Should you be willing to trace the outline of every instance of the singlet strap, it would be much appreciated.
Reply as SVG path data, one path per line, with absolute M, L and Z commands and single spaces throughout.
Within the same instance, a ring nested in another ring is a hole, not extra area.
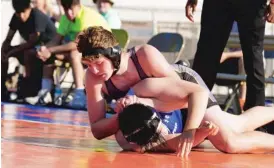
M 146 78 L 148 78 L 148 77 L 143 70 L 143 69 L 140 64 L 138 60 L 138 58 L 136 54 L 135 48 L 134 47 L 130 49 L 131 54 L 131 58 L 136 68 L 140 78 L 142 80 Z

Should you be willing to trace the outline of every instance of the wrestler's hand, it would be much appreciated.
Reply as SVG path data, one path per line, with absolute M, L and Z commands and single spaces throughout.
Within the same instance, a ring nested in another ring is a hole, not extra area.
M 265 15 L 266 20 L 270 23 L 274 23 L 274 3 L 272 0 L 267 7 L 267 9 Z
M 196 9 L 197 3 L 198 0 L 188 0 L 186 5 L 185 8 L 185 14 L 188 19 L 193 22 L 194 22 L 194 13 Z
M 190 130 L 183 131 L 183 132 L 180 137 L 180 138 L 177 150 L 177 155 L 178 157 L 182 157 L 184 159 L 188 159 L 188 156 L 192 148 L 193 142 L 194 144 L 194 139 L 196 130 L 194 129 Z
M 126 95 L 126 96 L 117 100 L 115 109 L 113 110 L 117 113 L 120 113 L 123 109 L 124 108 L 127 106 L 138 102 L 138 97 L 135 95 Z
M 198 129 L 200 130 L 198 131 L 205 131 L 209 133 L 207 134 L 213 136 L 217 135 L 218 131 L 219 133 L 219 127 L 214 123 L 210 121 L 206 121 L 202 123 Z

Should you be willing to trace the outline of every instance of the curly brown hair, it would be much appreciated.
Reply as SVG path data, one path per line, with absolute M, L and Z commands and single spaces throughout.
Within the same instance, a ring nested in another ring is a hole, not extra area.
M 90 27 L 86 29 L 81 33 L 78 35 L 77 40 L 78 38 L 77 43 L 78 43 L 77 48 L 80 53 L 89 53 L 87 52 L 94 48 L 107 48 L 119 45 L 119 44 L 112 33 L 109 31 L 100 26 L 93 26 L 95 27 Z M 83 54 L 83 58 L 87 58 L 92 59 L 100 57 L 97 55 L 87 55 Z

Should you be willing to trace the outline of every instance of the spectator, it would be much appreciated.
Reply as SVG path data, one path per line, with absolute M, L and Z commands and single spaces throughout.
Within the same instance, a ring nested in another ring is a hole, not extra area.
M 53 9 L 51 2 L 53 1 L 49 0 L 35 0 L 33 1 L 34 7 L 35 7 L 41 11 L 45 14 L 49 16 L 54 22 L 59 21 L 60 17 L 64 14 L 64 11 L 61 5 L 60 0 L 56 0 L 57 4 L 57 6 L 58 10 L 54 10 L 54 7 Z
M 33 88 L 27 92 L 21 92 L 22 96 L 30 96 L 25 94 L 29 93 L 31 95 L 35 90 L 38 91 L 40 86 L 36 88 L 35 83 L 40 83 L 42 71 L 42 63 L 36 56 L 36 47 L 39 47 L 39 45 L 44 44 L 52 40 L 56 33 L 56 30 L 54 25 L 46 15 L 37 9 L 31 7 L 31 0 L 12 0 L 12 4 L 15 12 L 10 22 L 9 26 L 9 30 L 6 38 L 3 43 L 1 50 L 1 62 L 2 78 L 1 76 L 2 83 L 1 83 L 3 91 L 5 90 L 5 86 L 4 86 L 7 75 L 8 63 L 8 57 L 16 57 L 20 63 L 25 65 L 26 73 L 25 79 L 24 81 L 28 86 Z M 11 42 L 17 30 L 18 30 L 21 36 L 26 42 L 23 43 L 17 46 L 11 46 Z
M 240 50 L 235 51 L 231 50 L 229 51 L 223 52 L 220 63 L 222 63 L 229 59 L 234 58 L 239 58 L 238 64 L 238 68 L 239 74 L 245 74 L 244 66 L 243 55 L 242 51 Z M 246 82 L 241 82 L 241 84 L 239 90 L 240 93 L 239 98 L 240 106 L 242 110 L 245 102 L 246 94 Z
M 112 29 L 120 29 L 121 27 L 121 21 L 119 17 L 117 12 L 114 10 L 113 9 L 114 1 L 112 0 L 93 0 L 93 1 L 97 6 L 99 13 L 105 18 Z
M 75 41 L 76 36 L 83 30 L 91 26 L 101 26 L 110 31 L 110 29 L 106 21 L 100 14 L 95 11 L 80 4 L 80 0 L 60 0 L 66 14 L 62 16 L 61 15 L 60 24 L 57 30 L 57 35 L 52 41 L 41 47 L 40 51 L 38 52 L 38 56 L 41 60 L 45 62 L 44 68 L 43 73 L 44 71 L 42 82 L 42 88 L 39 92 L 38 96 L 30 98 L 27 101 L 32 104 L 37 104 L 35 103 L 41 102 L 44 104 L 51 103 L 52 101 L 50 92 L 52 89 L 53 79 L 52 81 L 53 73 L 53 64 L 52 60 L 56 59 L 63 60 L 69 60 L 71 64 L 75 83 L 76 87 L 74 91 L 74 95 L 73 99 L 68 106 L 74 108 L 84 108 L 86 103 L 86 99 L 84 91 L 83 79 L 84 73 L 83 67 L 81 63 L 81 54 L 77 51 L 77 47 Z M 60 44 L 64 40 L 66 44 Z
M 263 50 L 263 44 L 265 25 L 265 15 L 268 21 L 274 22 L 274 11 L 274 2 L 272 0 L 267 9 L 266 0 L 243 0 L 239 1 L 213 0 L 204 0 L 201 21 L 201 31 L 193 66 L 193 69 L 199 73 L 207 85 L 209 89 L 212 89 L 216 79 L 217 68 L 220 63 L 221 56 L 228 39 L 234 19 L 238 24 L 239 32 L 244 58 L 244 65 L 247 76 L 247 90 L 246 101 L 244 107 L 244 111 L 255 106 L 264 106 L 265 95 L 263 58 L 262 54 Z M 197 4 L 197 0 L 188 0 L 186 7 L 186 16 L 193 22 L 193 13 L 195 10 Z

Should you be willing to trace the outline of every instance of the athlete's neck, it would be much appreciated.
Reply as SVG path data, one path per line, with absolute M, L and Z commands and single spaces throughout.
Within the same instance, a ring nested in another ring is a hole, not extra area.
M 129 61 L 130 56 L 130 52 L 122 52 L 121 56 L 120 65 L 119 69 L 116 74 L 118 76 L 126 76 L 128 73 L 129 68 L 131 68 L 129 63 L 130 59 Z

